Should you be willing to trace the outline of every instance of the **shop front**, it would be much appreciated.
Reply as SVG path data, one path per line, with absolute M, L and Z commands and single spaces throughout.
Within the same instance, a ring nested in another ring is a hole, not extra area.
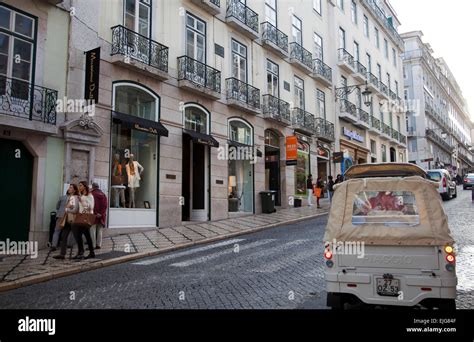
M 341 174 L 344 174 L 352 165 L 363 164 L 367 163 L 370 154 L 370 150 L 366 146 L 365 136 L 358 130 L 352 127 L 342 126 L 342 134 L 340 140 L 340 150 L 343 154 L 343 161 L 341 165 Z
M 265 132 L 265 189 L 267 190 L 276 191 L 275 205 L 280 206 L 281 204 L 281 182 L 280 177 L 281 173 L 280 166 L 280 138 L 279 134 L 272 130 L 268 129 Z
M 318 163 L 318 177 L 322 177 L 323 181 L 327 181 L 328 180 L 328 176 L 331 175 L 330 161 L 330 150 L 318 143 L 317 159 Z
M 152 227 L 159 226 L 158 215 L 159 171 L 159 136 L 168 136 L 168 130 L 159 122 L 160 98 L 154 92 L 140 85 L 129 82 L 116 82 L 113 86 L 113 107 L 111 128 L 110 191 L 109 227 L 113 228 L 128 227 Z
M 310 168 L 310 145 L 298 138 L 297 145 L 297 163 L 295 167 L 295 196 L 307 196 L 306 182 L 308 175 L 311 173 Z

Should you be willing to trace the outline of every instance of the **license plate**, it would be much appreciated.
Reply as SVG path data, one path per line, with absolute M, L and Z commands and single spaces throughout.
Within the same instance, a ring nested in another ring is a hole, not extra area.
M 377 287 L 377 293 L 382 296 L 398 296 L 399 294 L 400 286 L 400 282 L 398 279 L 378 278 L 376 279 Z

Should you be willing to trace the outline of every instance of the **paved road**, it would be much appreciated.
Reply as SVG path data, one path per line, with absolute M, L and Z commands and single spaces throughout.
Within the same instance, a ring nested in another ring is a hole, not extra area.
M 84 273 L 0 294 L 0 308 L 116 308 L 158 308 L 263 309 L 284 308 L 325 309 L 325 288 L 321 248 L 326 216 L 292 225 L 281 227 L 201 246 Z M 458 308 L 474 308 L 474 208 L 468 191 L 459 190 L 459 197 L 445 203 L 451 227 L 460 251 L 458 257 L 459 294 L 457 302 Z

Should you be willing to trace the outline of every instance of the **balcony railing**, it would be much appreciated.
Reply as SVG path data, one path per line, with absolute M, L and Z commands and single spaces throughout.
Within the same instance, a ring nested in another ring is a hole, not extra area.
M 371 126 L 374 130 L 375 129 L 380 132 L 382 131 L 381 127 L 381 123 L 380 119 L 377 118 L 372 115 L 370 118 L 371 118 Z
M 391 134 L 392 132 L 391 136 L 394 140 L 399 141 L 399 132 L 392 128 L 391 131 L 392 131 Z
M 242 2 L 238 0 L 228 0 L 226 18 L 234 17 L 243 24 L 249 28 L 257 34 L 259 31 L 259 27 L 258 14 L 252 10 Z
M 367 69 L 363 64 L 358 61 L 355 62 L 356 70 L 357 72 L 365 78 L 367 77 Z
M 288 36 L 278 29 L 275 26 L 268 22 L 264 22 L 261 24 L 262 32 L 262 40 L 270 42 L 280 49 L 287 53 L 288 53 Z
M 235 78 L 227 78 L 226 81 L 226 95 L 228 100 L 235 100 L 245 104 L 252 108 L 256 110 L 260 109 L 260 90 L 250 85 Z
M 350 114 L 356 118 L 357 118 L 357 109 L 356 105 L 345 99 L 341 99 L 340 102 L 340 112 L 342 113 L 346 113 Z
M 437 135 L 435 131 L 430 129 L 426 129 L 426 137 L 434 142 L 439 146 L 449 153 L 452 153 L 453 148 L 441 137 L 438 135 Z
M 372 85 L 377 88 L 379 87 L 379 81 L 377 77 L 373 74 L 369 72 L 368 71 L 367 76 L 368 83 Z
M 339 62 L 342 62 L 348 65 L 353 69 L 355 68 L 355 61 L 353 56 L 348 52 L 344 49 L 342 48 L 338 50 L 338 58 Z
M 335 133 L 334 124 L 322 118 L 316 118 L 315 121 L 315 134 L 318 139 L 320 139 L 328 141 L 334 141 L 335 139 Z
M 209 0 L 209 2 L 215 5 L 215 6 L 220 7 L 220 0 Z
M 368 126 L 370 126 L 370 117 L 369 113 L 368 113 L 363 110 L 359 108 L 358 110 L 359 116 L 359 120 L 363 123 L 364 123 Z
M 313 73 L 318 76 L 320 76 L 326 80 L 330 83 L 332 83 L 332 69 L 322 61 L 319 59 L 315 59 L 313 62 Z
M 386 95 L 387 97 L 388 95 L 388 89 L 387 85 L 383 84 L 385 83 L 379 82 L 379 88 L 381 92 L 382 93 Z
M 133 59 L 167 73 L 168 71 L 168 47 L 148 38 L 121 25 L 112 27 L 112 40 L 111 55 L 116 55 L 118 54 Z
M 0 113 L 7 115 L 44 123 L 54 125 L 56 124 L 56 110 L 58 95 L 58 91 L 35 85 L 33 86 L 31 83 L 15 79 L 0 76 Z
M 404 135 L 400 133 L 399 134 L 399 142 L 402 144 L 406 145 L 407 143 L 407 137 Z
M 392 100 L 395 101 L 397 100 L 397 96 L 396 93 L 391 90 L 389 90 L 389 95 Z
M 182 56 L 178 58 L 178 81 L 185 80 L 192 82 L 197 85 L 205 88 L 214 92 L 221 93 L 221 72 L 207 65 L 187 56 Z
M 293 108 L 292 113 L 292 124 L 295 128 L 304 130 L 306 132 L 310 134 L 314 133 L 315 124 L 315 120 L 314 115 L 308 112 L 307 112 L 300 108 Z
M 382 133 L 388 136 L 389 137 L 391 137 L 391 130 L 390 126 L 384 123 L 381 123 Z
M 220 13 L 220 0 L 192 0 L 190 1 L 202 8 L 209 13 L 216 15 Z
M 262 112 L 264 117 L 272 119 L 282 123 L 286 125 L 291 125 L 290 108 L 290 104 L 280 99 L 269 94 L 262 96 Z
M 291 44 L 290 42 L 290 58 L 294 59 L 298 61 L 302 64 L 310 69 L 313 69 L 312 54 L 307 50 L 297 43 L 296 42 L 292 42 Z

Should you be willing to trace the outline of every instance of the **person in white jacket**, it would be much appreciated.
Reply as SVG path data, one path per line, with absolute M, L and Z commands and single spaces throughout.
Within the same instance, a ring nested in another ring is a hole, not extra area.
M 90 227 L 78 226 L 73 224 L 72 229 L 74 236 L 78 245 L 78 254 L 73 258 L 79 260 L 84 259 L 84 247 L 82 237 L 83 234 L 86 239 L 89 250 L 89 255 L 85 259 L 91 258 L 95 258 L 94 248 L 91 237 L 90 232 Z M 86 181 L 81 181 L 78 186 L 79 193 L 78 200 L 79 213 L 94 213 L 94 199 L 93 195 L 89 192 L 89 187 Z

